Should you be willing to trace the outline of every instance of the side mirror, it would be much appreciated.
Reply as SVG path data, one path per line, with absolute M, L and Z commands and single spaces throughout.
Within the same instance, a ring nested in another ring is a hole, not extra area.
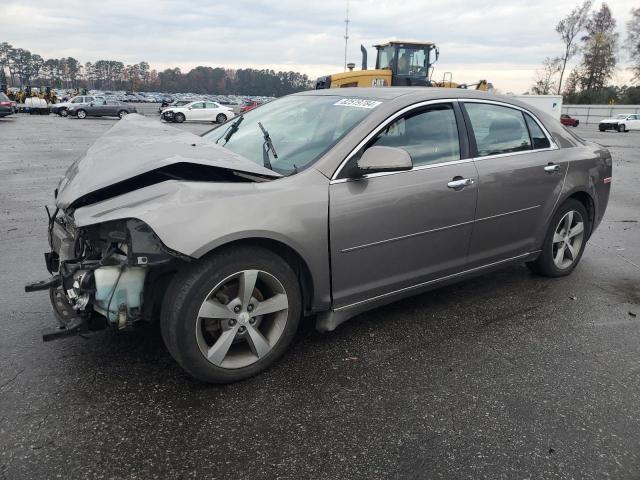
M 411 158 L 405 150 L 400 148 L 381 146 L 374 146 L 366 149 L 357 163 L 358 168 L 363 174 L 379 172 L 390 172 L 411 170 L 413 166 Z
M 192 110 L 192 107 L 190 106 L 189 105 L 188 110 Z
M 93 102 L 92 102 L 88 105 L 92 106 L 95 106 Z

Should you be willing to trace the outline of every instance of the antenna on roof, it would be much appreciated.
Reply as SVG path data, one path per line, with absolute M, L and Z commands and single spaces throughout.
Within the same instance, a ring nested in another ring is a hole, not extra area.
M 344 71 L 348 70 L 347 69 L 347 51 L 349 35 L 348 36 L 349 20 L 349 0 L 347 0 L 346 3 L 346 8 L 345 29 L 345 33 L 344 37 L 345 41 L 344 64 Z

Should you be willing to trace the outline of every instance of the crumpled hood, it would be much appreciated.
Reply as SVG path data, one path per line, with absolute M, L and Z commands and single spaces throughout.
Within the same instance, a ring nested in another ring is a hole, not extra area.
M 71 165 L 58 185 L 57 206 L 64 209 L 83 196 L 109 186 L 156 169 L 177 163 L 194 163 L 265 176 L 280 177 L 281 175 L 216 144 L 205 140 L 199 136 L 139 115 L 131 114 L 119 121 L 90 147 L 85 154 Z M 224 126 L 220 133 L 224 132 Z

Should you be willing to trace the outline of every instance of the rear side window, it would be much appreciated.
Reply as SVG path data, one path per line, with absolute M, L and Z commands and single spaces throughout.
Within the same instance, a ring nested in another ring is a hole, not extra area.
M 193 109 L 203 109 L 204 107 L 204 103 L 195 103 L 191 105 L 192 110 Z
M 469 116 L 476 142 L 479 157 L 530 150 L 532 147 L 528 129 L 522 111 L 515 109 L 496 105 L 477 103 L 466 103 L 465 107 Z
M 538 124 L 529 114 L 525 114 L 525 117 L 532 141 L 534 149 L 541 149 L 550 148 L 550 141 L 544 133 Z
M 370 146 L 386 146 L 402 148 L 408 152 L 412 159 L 414 166 L 418 166 L 460 160 L 460 148 L 457 124 L 453 107 L 449 104 L 438 104 L 409 114 L 393 122 L 378 135 Z

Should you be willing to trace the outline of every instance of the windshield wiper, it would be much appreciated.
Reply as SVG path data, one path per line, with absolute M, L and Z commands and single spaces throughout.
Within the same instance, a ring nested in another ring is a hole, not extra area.
M 227 144 L 230 139 L 237 131 L 244 118 L 243 116 L 240 116 L 236 121 L 232 123 L 230 127 L 226 130 L 224 134 L 217 139 L 215 143 L 217 144 L 220 140 L 224 138 L 225 142 L 225 146 Z
M 258 122 L 258 125 L 262 132 L 265 142 L 263 145 L 263 163 L 265 167 L 271 170 L 272 168 L 269 158 L 269 150 L 273 153 L 274 160 L 278 158 L 276 151 L 270 136 L 268 132 L 264 127 L 261 122 Z

